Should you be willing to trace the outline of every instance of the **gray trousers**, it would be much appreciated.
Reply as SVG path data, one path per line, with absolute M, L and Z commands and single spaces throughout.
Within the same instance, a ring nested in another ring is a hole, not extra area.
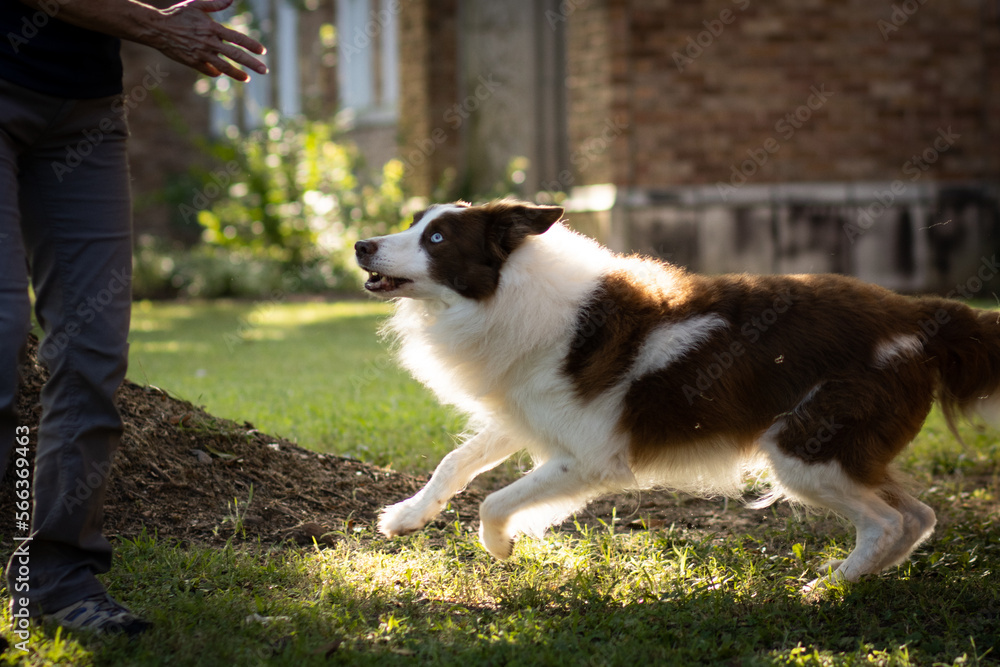
M 6 470 L 19 420 L 14 413 L 18 358 L 30 326 L 29 276 L 36 295 L 35 314 L 46 335 L 38 356 L 51 372 L 41 396 L 43 413 L 37 433 L 35 468 L 31 486 L 34 503 L 26 569 L 12 560 L 7 571 L 8 590 L 16 602 L 26 598 L 30 616 L 51 612 L 105 589 L 94 575 L 109 571 L 112 547 L 102 533 L 104 497 L 113 453 L 120 441 L 123 425 L 112 399 L 126 372 L 131 295 L 131 207 L 126 148 L 128 131 L 119 97 L 72 101 L 35 93 L 0 79 L 0 464 Z M 13 517 L 0 517 L 2 535 L 19 534 Z M 15 593 L 15 577 L 28 571 L 29 590 Z

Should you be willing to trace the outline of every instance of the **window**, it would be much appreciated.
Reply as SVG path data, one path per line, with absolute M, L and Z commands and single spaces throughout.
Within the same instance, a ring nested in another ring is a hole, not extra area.
M 264 114 L 273 108 L 283 115 L 293 116 L 302 113 L 302 103 L 298 36 L 299 11 L 290 0 L 246 0 L 245 7 L 249 13 L 221 12 L 217 19 L 241 30 L 251 28 L 260 35 L 259 40 L 267 46 L 268 54 L 257 57 L 269 67 L 269 75 L 262 76 L 251 73 L 251 80 L 245 84 L 237 83 L 223 76 L 213 80 L 204 79 L 199 82 L 199 92 L 207 92 L 214 88 L 213 102 L 211 106 L 211 129 L 214 134 L 223 134 L 228 126 L 235 126 L 243 130 L 253 129 L 261 124 Z
M 341 107 L 359 123 L 390 123 L 395 121 L 398 89 L 397 60 L 398 56 L 397 15 L 401 8 L 399 0 L 338 0 L 337 6 L 338 48 L 338 72 Z

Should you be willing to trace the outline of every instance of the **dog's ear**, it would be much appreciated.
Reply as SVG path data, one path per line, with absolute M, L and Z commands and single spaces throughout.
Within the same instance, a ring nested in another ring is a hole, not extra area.
M 493 226 L 493 236 L 504 256 L 508 255 L 520 245 L 527 236 L 541 234 L 545 232 L 563 216 L 564 211 L 563 207 L 502 202 L 498 202 L 494 211 Z
M 518 206 L 514 210 L 516 218 L 514 225 L 524 230 L 526 235 L 541 234 L 545 232 L 555 223 L 562 218 L 564 211 L 563 207 L 538 205 Z

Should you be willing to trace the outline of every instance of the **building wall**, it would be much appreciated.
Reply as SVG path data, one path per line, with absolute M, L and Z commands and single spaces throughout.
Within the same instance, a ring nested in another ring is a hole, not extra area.
M 623 69 L 624 61 L 616 62 L 612 57 L 614 31 L 609 30 L 611 10 L 606 3 L 588 2 L 570 11 L 568 6 L 557 18 L 567 25 L 567 70 L 568 118 L 567 125 L 570 147 L 570 171 L 559 179 L 561 188 L 548 188 L 566 190 L 575 185 L 619 182 L 615 169 L 614 151 L 608 149 L 608 142 L 602 134 L 610 123 L 614 125 L 616 115 L 623 116 L 624 109 L 613 106 L 612 69 Z M 624 156 L 620 150 L 618 157 Z
M 939 130 L 950 128 L 962 138 L 934 167 L 935 178 L 962 180 L 997 177 L 999 149 L 996 98 L 998 22 L 996 4 L 984 1 L 872 3 L 865 0 L 830 2 L 723 0 L 688 2 L 656 0 L 596 0 L 582 4 L 568 16 L 571 36 L 570 62 L 587 73 L 588 85 L 571 86 L 574 96 L 594 96 L 596 82 L 610 79 L 602 66 L 592 60 L 610 50 L 611 95 L 604 115 L 626 115 L 628 166 L 614 174 L 617 185 L 645 187 L 728 182 L 745 160 L 760 156 L 747 180 L 759 182 L 890 180 L 899 176 L 905 162 L 932 144 Z M 582 182 L 606 182 L 595 172 L 581 175 Z M 892 7 L 912 6 L 913 14 L 894 16 Z M 589 135 L 579 128 L 573 136 L 579 149 Z M 574 99 L 574 108 L 604 102 Z
M 998 247 L 997 185 L 1000 180 L 1000 58 L 1000 20 L 996 3 L 967 0 L 944 4 L 911 0 L 897 3 L 718 0 L 687 2 L 664 0 L 599 0 L 578 3 L 567 16 L 570 71 L 570 136 L 574 187 L 570 221 L 619 249 L 651 252 L 703 271 L 834 271 L 853 274 L 903 290 L 942 290 L 977 266 L 983 254 Z M 593 129 L 601 118 L 610 119 L 601 135 Z
M 397 126 L 355 125 L 354 133 L 375 167 L 395 153 L 404 161 L 408 186 L 415 194 L 444 196 L 470 187 L 461 180 L 482 160 L 502 169 L 515 152 L 564 152 L 563 167 L 532 175 L 529 185 L 572 192 L 570 222 L 619 249 L 652 251 L 702 270 L 830 270 L 858 274 L 904 289 L 938 288 L 997 242 L 997 185 L 1000 181 L 1000 6 L 990 0 L 867 2 L 860 0 L 776 0 L 767 4 L 743 0 L 573 0 L 532 4 L 532 36 L 511 41 L 504 31 L 523 28 L 505 8 L 487 1 L 415 0 L 399 5 L 398 26 L 400 99 Z M 140 84 L 154 63 L 170 74 L 132 112 L 132 164 L 140 230 L 167 234 L 175 213 L 156 203 L 156 192 L 200 157 L 193 140 L 208 135 L 208 100 L 193 93 L 194 73 L 146 48 L 125 44 L 126 90 Z M 317 119 L 331 116 L 337 104 L 335 49 L 323 43 L 318 27 L 335 18 L 335 0 L 306 3 L 299 24 L 304 112 Z M 558 83 L 549 75 L 565 66 L 564 127 L 553 120 L 559 104 L 520 105 L 528 96 L 540 99 Z M 565 64 L 513 57 L 512 50 L 543 52 L 557 33 L 565 36 Z M 491 74 L 502 85 L 485 100 L 476 99 L 476 74 Z M 539 134 L 565 132 L 564 145 L 549 135 L 540 149 Z M 540 73 L 529 63 L 542 63 L 550 74 Z
M 458 52 L 457 33 L 458 9 L 456 0 L 412 0 L 399 15 L 400 84 L 400 103 L 398 149 L 405 166 L 405 181 L 412 192 L 426 196 L 430 195 L 454 169 L 459 160 L 460 128 L 449 120 L 448 109 L 458 101 Z

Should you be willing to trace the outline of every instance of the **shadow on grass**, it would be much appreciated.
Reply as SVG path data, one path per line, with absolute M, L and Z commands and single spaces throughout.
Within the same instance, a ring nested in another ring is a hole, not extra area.
M 510 563 L 486 569 L 497 579 L 487 585 L 502 592 L 504 578 L 512 580 L 508 590 L 485 602 L 429 596 L 417 581 L 400 580 L 375 587 L 351 582 L 314 565 L 324 552 L 294 549 L 222 550 L 171 544 L 145 537 L 120 543 L 110 590 L 156 623 L 152 631 L 137 639 L 103 639 L 39 628 L 27 664 L 200 665 L 451 664 L 455 665 L 754 664 L 820 664 L 820 660 L 921 664 L 951 662 L 962 655 L 995 657 L 1000 606 L 994 585 L 982 585 L 984 571 L 958 576 L 926 566 L 905 568 L 831 592 L 817 602 L 803 600 L 792 581 L 747 581 L 715 590 L 681 581 L 650 596 L 636 590 L 625 596 L 596 595 L 592 581 L 578 577 L 556 585 L 533 586 L 528 579 L 536 564 Z M 337 567 L 351 569 L 351 553 L 380 558 L 387 543 L 374 540 L 345 552 Z

